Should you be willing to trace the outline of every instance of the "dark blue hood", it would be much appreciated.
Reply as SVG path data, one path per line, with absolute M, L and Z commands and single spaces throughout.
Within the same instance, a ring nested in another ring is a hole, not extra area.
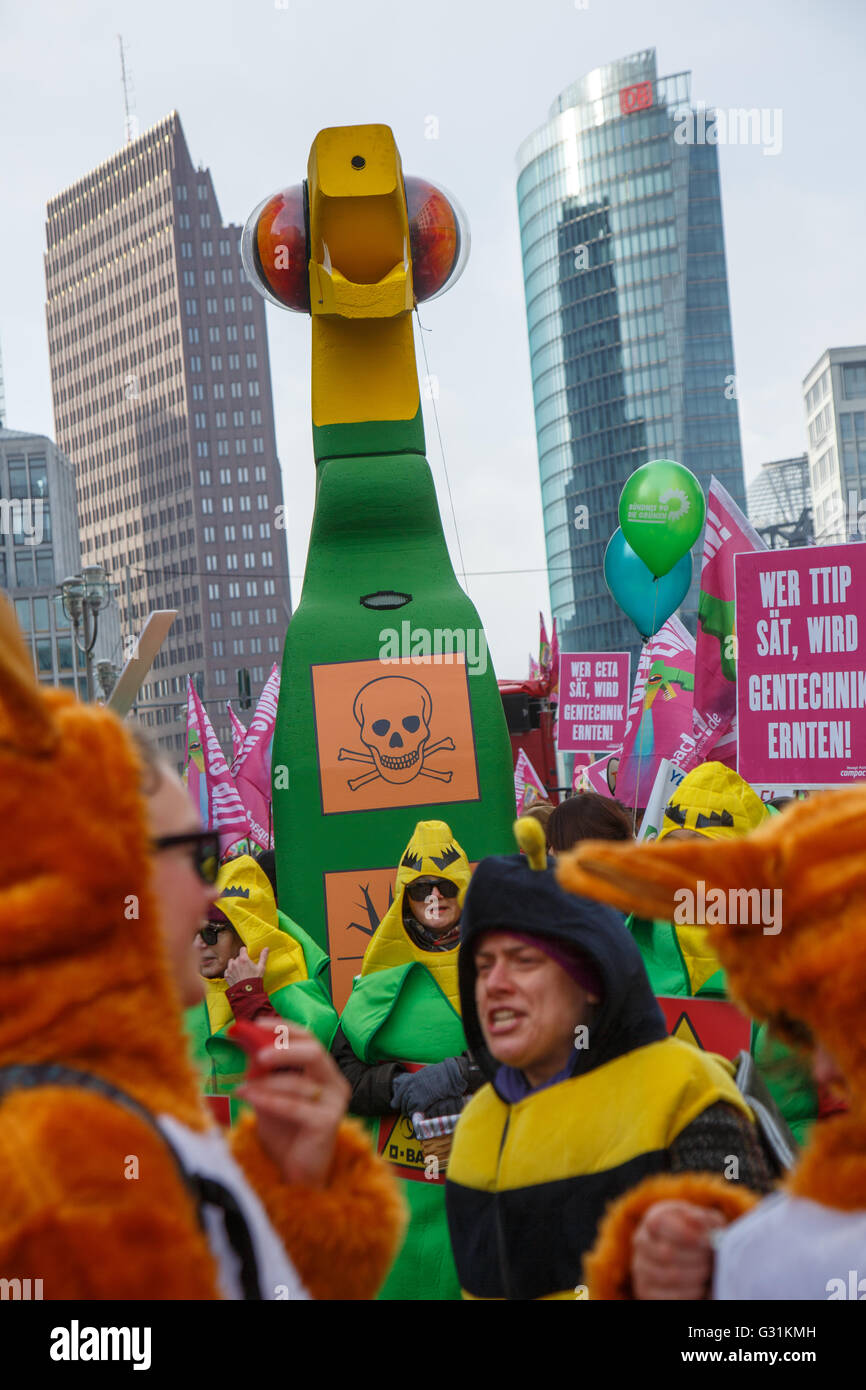
M 603 982 L 603 997 L 590 1023 L 590 1047 L 575 1050 L 575 1062 L 568 1072 L 573 1076 L 592 1070 L 625 1053 L 667 1037 L 667 1029 L 639 951 L 619 912 L 595 901 L 565 892 L 557 883 L 551 861 L 545 870 L 533 870 L 523 855 L 483 859 L 474 872 L 465 899 L 461 921 L 461 943 L 458 966 L 462 1017 L 469 1050 L 486 1076 L 492 1081 L 501 1066 L 486 1049 L 475 1003 L 475 944 L 484 931 L 511 930 L 536 935 L 581 953 L 595 964 Z

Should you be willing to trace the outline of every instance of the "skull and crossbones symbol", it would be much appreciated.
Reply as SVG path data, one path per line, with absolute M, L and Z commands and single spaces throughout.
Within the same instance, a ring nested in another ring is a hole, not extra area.
M 353 715 L 360 730 L 360 738 L 367 751 L 363 752 L 340 748 L 337 759 L 371 763 L 371 769 L 360 776 L 348 779 L 347 785 L 353 792 L 377 778 L 393 784 L 405 784 L 419 775 L 450 783 L 453 773 L 434 770 L 425 764 L 435 752 L 456 749 L 450 737 L 429 745 L 432 701 L 429 691 L 420 683 L 407 677 L 394 676 L 375 679 L 361 688 L 355 697 Z

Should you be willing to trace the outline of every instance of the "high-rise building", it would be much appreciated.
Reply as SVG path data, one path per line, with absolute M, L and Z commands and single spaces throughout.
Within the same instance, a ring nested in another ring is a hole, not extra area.
M 866 519 L 861 518 L 861 503 L 866 497 L 866 346 L 826 349 L 804 380 L 803 386 L 807 423 L 809 468 L 814 505 L 814 529 L 818 544 L 837 543 L 863 539 L 866 528 Z
M 552 605 L 564 650 L 636 649 L 636 631 L 607 592 L 602 571 L 603 550 L 618 524 L 617 505 L 623 482 L 638 466 L 654 458 L 671 458 L 691 469 L 705 487 L 714 473 L 741 506 L 745 504 L 716 144 L 704 143 L 707 113 L 700 122 L 690 102 L 690 74 L 657 77 L 655 50 L 647 50 L 589 73 L 557 96 L 546 124 L 525 141 L 519 151 L 518 201 L 543 510 Z M 695 618 L 697 578 L 683 614 Z
M 85 658 L 76 645 L 56 587 L 65 579 L 78 574 L 81 568 L 73 467 L 48 437 L 0 427 L 0 584 L 14 604 L 20 626 L 41 682 L 74 688 L 82 699 L 86 698 Z M 103 659 L 121 665 L 122 647 L 116 604 L 99 615 L 93 662 Z
M 57 441 L 75 465 L 83 563 L 101 563 L 118 589 L 125 639 L 136 635 L 153 608 L 176 608 L 180 611 L 142 693 L 144 715 L 166 748 L 183 748 L 186 676 L 199 676 L 218 736 L 227 744 L 229 729 L 223 701 L 234 693 L 237 669 L 250 670 L 254 694 L 279 656 L 291 609 L 280 468 L 276 452 L 264 303 L 247 282 L 240 259 L 241 226 L 223 223 L 210 172 L 193 166 L 177 112 L 171 114 L 47 204 L 47 321 Z
M 771 461 L 762 465 L 758 474 L 747 487 L 747 508 L 750 521 L 772 548 L 803 546 L 814 543 L 814 531 L 811 512 L 812 504 L 808 459 L 806 453 L 793 458 Z

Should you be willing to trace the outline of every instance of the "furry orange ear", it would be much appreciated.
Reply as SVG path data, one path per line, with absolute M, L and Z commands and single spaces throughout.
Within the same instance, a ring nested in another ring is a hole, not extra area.
M 27 756 L 45 755 L 57 744 L 58 732 L 37 682 L 30 657 L 23 642 L 12 604 L 0 593 L 0 744 L 14 747 Z

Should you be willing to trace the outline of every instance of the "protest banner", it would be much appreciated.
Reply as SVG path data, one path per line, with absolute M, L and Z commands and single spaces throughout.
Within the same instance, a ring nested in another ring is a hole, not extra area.
M 624 806 L 647 806 L 661 760 L 666 758 L 683 769 L 695 742 L 693 731 L 693 708 L 695 641 L 677 616 L 673 615 L 642 649 L 629 710 L 629 715 L 616 782 L 616 796 Z
M 549 802 L 548 792 L 524 750 L 520 748 L 514 771 L 515 797 L 518 815 L 522 815 L 533 805 L 543 802 Z
M 232 763 L 229 770 L 234 772 L 234 767 L 241 753 L 247 732 L 246 728 L 240 720 L 233 708 L 230 700 L 225 702 L 230 721 L 232 734 Z
M 738 741 L 738 770 L 749 783 L 758 787 L 817 789 L 866 779 L 866 548 L 861 543 L 738 555 L 736 560 Z
M 695 745 L 681 765 L 688 771 L 710 758 L 735 767 L 736 743 L 736 660 L 734 570 L 736 556 L 741 553 L 766 552 L 767 547 L 748 519 L 716 478 L 711 477 L 703 545 L 694 672 L 693 727 Z
M 619 761 L 619 754 L 621 750 L 617 749 L 612 753 L 603 756 L 588 764 L 579 763 L 580 755 L 575 755 L 575 762 L 572 786 L 575 791 L 592 791 L 610 799 L 616 798 L 614 790 Z
M 630 656 L 628 652 L 591 653 L 561 653 L 559 670 L 559 705 L 557 747 L 560 752 L 612 752 L 622 744 L 627 718 L 630 687 Z
M 198 810 L 204 828 L 219 831 L 221 855 L 226 855 L 239 841 L 248 839 L 250 831 L 248 818 L 211 722 L 189 676 L 187 682 L 187 758 L 184 774 L 187 789 Z
M 236 786 L 248 816 L 252 838 L 260 848 L 268 849 L 273 848 L 271 773 L 272 775 L 272 748 L 280 685 L 280 671 L 275 663 L 260 696 L 256 709 L 240 749 L 236 754 L 232 766 Z

